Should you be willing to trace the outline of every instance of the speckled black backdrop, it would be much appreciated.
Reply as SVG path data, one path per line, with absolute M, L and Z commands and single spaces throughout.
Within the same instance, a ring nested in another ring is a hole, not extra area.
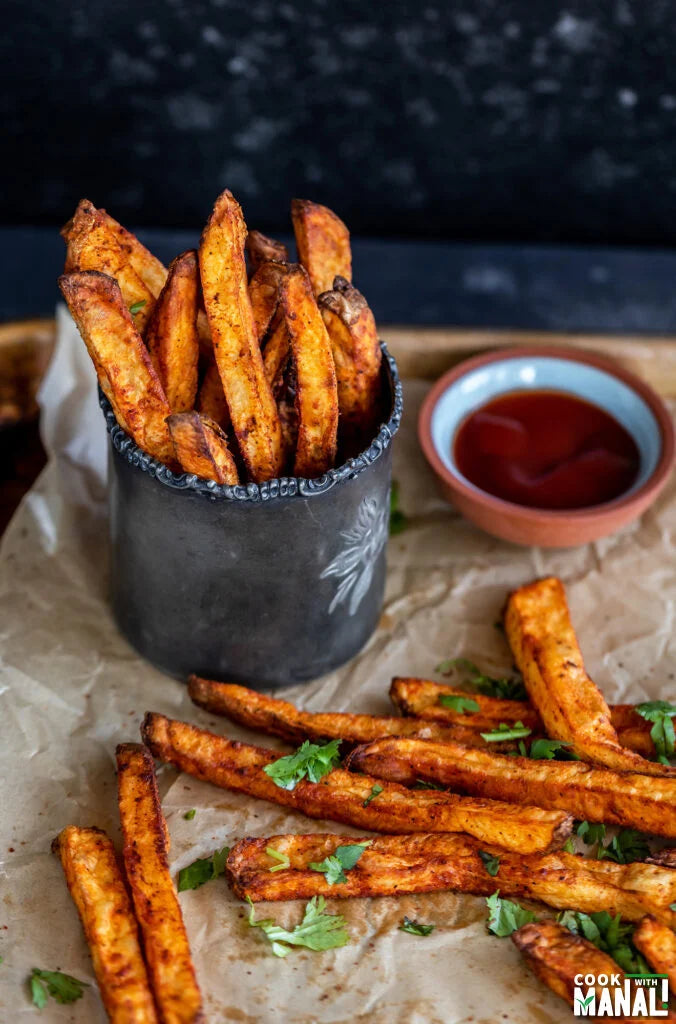
M 502 0 L 444 3 L 439 0 L 145 0 L 69 0 L 6 3 L 0 46 L 0 101 L 3 117 L 3 187 L 0 194 L 1 222 L 48 224 L 62 221 L 82 193 L 133 224 L 195 227 L 203 221 L 214 195 L 227 184 L 242 200 L 249 223 L 272 231 L 285 229 L 289 195 L 309 196 L 334 205 L 358 234 L 475 239 L 671 243 L 676 242 L 676 5 L 668 0 Z

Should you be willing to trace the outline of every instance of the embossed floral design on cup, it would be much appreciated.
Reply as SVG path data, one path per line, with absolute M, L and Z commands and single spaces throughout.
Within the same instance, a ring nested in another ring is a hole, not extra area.
M 329 614 L 333 613 L 338 606 L 349 600 L 348 611 L 350 615 L 354 615 L 369 588 L 377 558 L 385 545 L 388 535 L 389 509 L 389 500 L 386 507 L 380 508 L 373 498 L 364 498 L 359 507 L 355 524 L 349 531 L 342 531 L 340 535 L 344 542 L 343 547 L 321 574 L 322 579 L 335 576 L 339 581 L 336 592 L 329 607 Z

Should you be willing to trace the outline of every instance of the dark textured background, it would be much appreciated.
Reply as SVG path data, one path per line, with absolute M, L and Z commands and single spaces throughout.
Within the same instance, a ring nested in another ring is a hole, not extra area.
M 357 235 L 672 245 L 676 240 L 676 20 L 669 0 L 559 0 L 475 0 L 471 3 L 401 0 L 143 0 L 139 2 L 7 2 L 0 44 L 0 99 L 4 128 L 3 186 L 0 190 L 0 222 L 49 225 L 63 221 L 83 193 L 130 224 L 199 228 L 217 191 L 228 185 L 242 201 L 249 224 L 273 231 L 285 230 L 290 195 L 309 196 L 335 207 Z

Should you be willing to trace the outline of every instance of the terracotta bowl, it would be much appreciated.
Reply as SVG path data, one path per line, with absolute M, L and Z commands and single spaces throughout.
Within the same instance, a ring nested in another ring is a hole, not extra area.
M 439 481 L 442 493 L 464 516 L 490 534 L 518 544 L 568 548 L 609 535 L 639 517 L 653 503 L 668 480 L 674 462 L 674 430 L 671 416 L 659 396 L 637 376 L 594 354 L 561 347 L 523 348 L 496 351 L 463 361 L 439 379 L 426 398 L 418 418 L 419 439 L 426 457 Z M 500 499 L 475 486 L 459 472 L 453 457 L 453 442 L 458 427 L 472 411 L 503 393 L 529 389 L 561 391 L 592 402 L 614 416 L 632 435 L 641 454 L 637 480 L 626 493 L 611 502 L 571 511 L 555 511 L 526 507 Z

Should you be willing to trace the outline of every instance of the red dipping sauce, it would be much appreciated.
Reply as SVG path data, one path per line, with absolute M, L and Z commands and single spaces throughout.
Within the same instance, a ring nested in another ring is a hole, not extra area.
M 609 414 L 593 404 L 566 393 L 552 390 L 529 390 L 505 393 L 472 412 L 459 426 L 453 442 L 453 453 L 458 470 L 473 484 L 498 498 L 527 507 L 554 510 L 574 510 L 609 502 L 627 491 L 636 479 L 641 461 L 634 438 Z

